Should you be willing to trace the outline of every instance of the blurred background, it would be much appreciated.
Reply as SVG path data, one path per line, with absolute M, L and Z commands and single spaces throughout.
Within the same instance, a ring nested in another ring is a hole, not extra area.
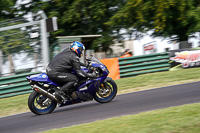
M 93 0 L 0 0 L 0 77 L 7 76 L 28 72 L 35 72 L 44 70 L 46 65 L 54 56 L 67 47 L 74 41 L 80 41 L 86 46 L 85 57 L 86 57 L 92 54 L 100 59 L 115 58 L 121 58 L 144 55 L 163 52 L 168 52 L 181 49 L 188 50 L 199 47 L 200 43 L 200 1 L 194 0 L 172 0 L 168 1 L 164 0 L 117 0 L 113 1 L 109 0 L 103 0 L 99 1 Z

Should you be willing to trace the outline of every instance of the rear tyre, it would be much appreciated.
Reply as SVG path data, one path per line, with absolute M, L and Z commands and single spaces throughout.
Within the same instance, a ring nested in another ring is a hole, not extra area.
M 57 106 L 57 102 L 45 97 L 46 96 L 44 96 L 40 94 L 35 91 L 33 91 L 30 95 L 28 99 L 28 106 L 32 113 L 33 112 L 34 114 L 41 115 L 51 113 L 56 107 Z
M 114 99 L 117 93 L 117 86 L 114 80 L 110 79 L 107 80 L 103 83 L 101 85 L 95 95 L 94 98 L 97 102 L 101 103 L 105 103 L 109 102 Z

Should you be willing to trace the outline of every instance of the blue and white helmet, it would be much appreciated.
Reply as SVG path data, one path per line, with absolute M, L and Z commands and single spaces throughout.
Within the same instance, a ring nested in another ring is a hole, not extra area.
M 82 57 L 82 54 L 85 49 L 85 46 L 81 43 L 77 41 L 74 41 L 71 45 L 70 49 L 74 51 L 78 56 L 78 57 Z

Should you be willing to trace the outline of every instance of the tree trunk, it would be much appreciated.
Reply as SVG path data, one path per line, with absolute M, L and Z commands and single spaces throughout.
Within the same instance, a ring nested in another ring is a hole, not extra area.
M 9 56 L 8 54 L 8 58 L 10 69 L 10 74 L 13 75 L 15 74 L 15 69 L 12 57 L 11 53 Z
M 179 35 L 177 36 L 179 36 L 179 40 L 180 42 L 183 41 L 188 41 L 188 36 L 184 31 Z
M 187 34 L 183 32 L 180 36 L 179 34 L 179 49 L 190 48 L 191 48 L 191 44 L 189 43 L 188 42 L 188 35 L 185 35 Z

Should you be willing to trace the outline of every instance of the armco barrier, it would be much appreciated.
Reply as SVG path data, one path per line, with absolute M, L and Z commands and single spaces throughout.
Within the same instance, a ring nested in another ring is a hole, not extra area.
M 0 78 L 0 98 L 4 98 L 18 95 L 23 94 L 29 93 L 33 90 L 31 90 L 31 86 L 28 83 L 26 79 L 27 76 L 30 75 L 36 74 L 40 72 L 35 72 L 33 73 L 28 73 L 20 74 L 12 76 L 4 77 Z
M 135 56 L 124 58 L 119 58 L 120 78 L 121 76 L 121 78 L 125 77 L 129 77 L 134 76 L 141 74 L 153 72 L 166 71 L 170 69 L 169 58 L 169 54 L 167 53 L 156 53 L 154 54 L 145 55 L 139 56 Z
M 117 79 L 125 77 L 129 77 L 152 72 L 166 71 L 170 69 L 169 58 L 169 57 L 168 53 L 157 53 L 155 54 L 146 55 L 140 56 L 135 56 L 124 58 L 116 58 L 105 60 L 100 60 L 103 62 L 108 64 L 109 63 L 112 65 L 108 66 L 110 70 L 114 72 L 112 73 L 111 71 L 111 75 L 113 79 Z M 31 88 L 26 79 L 27 76 L 39 73 L 40 72 L 36 72 L 32 73 L 28 73 L 20 74 L 12 76 L 0 78 L 0 98 L 4 98 L 18 95 L 23 94 L 29 93 L 32 91 Z M 120 68 L 120 78 L 118 74 L 116 74 L 119 70 L 118 67 Z M 119 60 L 119 64 L 118 66 L 118 62 Z

